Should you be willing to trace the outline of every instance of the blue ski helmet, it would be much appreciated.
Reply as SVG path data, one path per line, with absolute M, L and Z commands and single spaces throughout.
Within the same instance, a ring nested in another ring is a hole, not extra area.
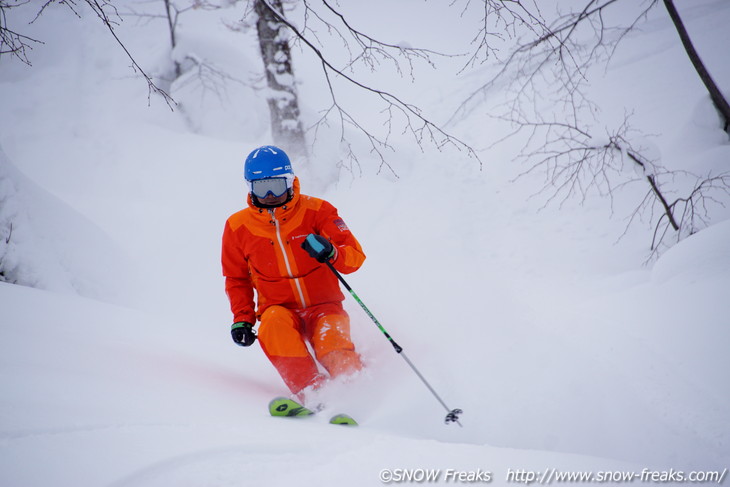
M 275 146 L 267 145 L 258 148 L 254 150 L 247 156 L 244 166 L 244 174 L 247 181 L 251 181 L 275 177 L 288 177 L 293 179 L 293 173 L 290 160 L 284 151 Z

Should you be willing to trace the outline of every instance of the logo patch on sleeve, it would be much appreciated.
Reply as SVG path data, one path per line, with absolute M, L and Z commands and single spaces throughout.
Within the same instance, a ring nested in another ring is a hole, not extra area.
M 343 220 L 338 218 L 333 223 L 337 226 L 340 231 L 344 232 L 349 231 L 349 229 L 346 224 Z

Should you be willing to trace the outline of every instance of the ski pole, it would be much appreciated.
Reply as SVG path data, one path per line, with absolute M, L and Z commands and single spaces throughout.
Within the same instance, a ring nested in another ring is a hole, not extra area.
M 405 354 L 402 347 L 395 341 L 368 308 L 344 279 L 340 273 L 335 269 L 331 262 L 327 261 L 326 264 L 362 308 L 392 345 L 394 349 L 407 363 L 447 412 L 445 419 L 446 424 L 453 422 L 457 423 L 460 427 L 464 427 L 459 421 L 459 415 L 464 412 L 460 409 L 450 409 L 420 372 Z

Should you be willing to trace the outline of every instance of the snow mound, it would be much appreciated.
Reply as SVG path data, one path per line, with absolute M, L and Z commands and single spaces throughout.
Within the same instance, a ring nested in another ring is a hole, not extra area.
M 652 280 L 657 283 L 681 278 L 691 282 L 719 279 L 725 279 L 730 273 L 730 219 L 716 224 L 683 240 L 663 254 L 654 267 L 652 274 Z
M 0 279 L 8 282 L 66 293 L 74 293 L 98 299 L 116 301 L 123 280 L 125 257 L 117 245 L 97 226 L 62 201 L 41 188 L 18 171 L 1 148 L 0 149 L 0 253 Z M 110 272 L 116 277 L 110 279 Z

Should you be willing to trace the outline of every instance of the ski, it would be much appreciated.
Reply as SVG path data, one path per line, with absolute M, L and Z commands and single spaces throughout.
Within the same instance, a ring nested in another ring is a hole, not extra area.
M 331 424 L 351 426 L 358 426 L 358 424 L 353 418 L 348 415 L 344 414 L 337 414 L 330 419 L 329 423 Z
M 310 409 L 294 400 L 286 397 L 277 397 L 270 401 L 269 406 L 269 412 L 271 416 L 278 417 L 284 417 L 301 418 L 314 415 L 317 411 Z M 358 424 L 352 417 L 346 414 L 338 414 L 329 419 L 329 423 L 337 425 L 357 426 Z
M 315 412 L 293 400 L 285 397 L 278 397 L 269 402 L 269 411 L 271 416 L 284 417 L 304 417 L 313 415 Z

